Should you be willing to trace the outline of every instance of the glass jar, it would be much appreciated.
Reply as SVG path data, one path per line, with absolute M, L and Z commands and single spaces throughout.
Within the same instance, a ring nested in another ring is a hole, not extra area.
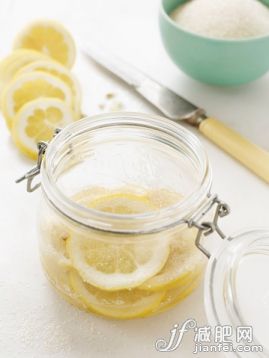
M 224 352 L 233 357 L 268 357 L 269 281 L 266 277 L 269 267 L 269 230 L 254 230 L 233 236 L 226 236 L 220 229 L 218 220 L 229 213 L 229 208 L 214 195 L 210 195 L 211 181 L 211 172 L 206 153 L 197 138 L 181 126 L 160 117 L 134 113 L 113 113 L 84 119 L 57 131 L 51 143 L 38 143 L 39 152 L 37 165 L 16 182 L 26 179 L 29 193 L 42 186 L 42 199 L 39 220 L 41 261 L 49 279 L 56 289 L 65 299 L 79 308 L 111 318 L 124 319 L 150 316 L 159 313 L 176 304 L 193 291 L 201 279 L 207 256 L 208 260 L 204 284 L 206 314 L 212 327 L 232 327 L 232 334 Z M 238 344 L 236 333 L 239 327 L 252 329 L 250 339 Z M 162 339 L 157 342 L 158 351 L 173 351 L 173 340 L 167 343 Z M 216 239 L 205 242 L 204 238 L 215 232 L 221 241 L 217 247 L 209 245 Z M 32 181 L 40 173 L 42 182 L 33 186 Z M 190 320 L 189 329 L 195 329 L 195 320 Z
M 205 264 L 205 257 L 197 248 L 195 244 L 197 229 L 189 227 L 189 220 L 210 202 L 211 172 L 206 153 L 195 136 L 180 126 L 160 117 L 131 113 L 101 115 L 76 122 L 59 132 L 46 148 L 45 143 L 40 144 L 40 154 L 39 167 L 43 156 L 41 168 L 42 201 L 39 218 L 41 262 L 49 279 L 63 297 L 80 308 L 112 318 L 123 319 L 148 316 L 162 311 L 172 306 L 191 293 L 199 283 Z

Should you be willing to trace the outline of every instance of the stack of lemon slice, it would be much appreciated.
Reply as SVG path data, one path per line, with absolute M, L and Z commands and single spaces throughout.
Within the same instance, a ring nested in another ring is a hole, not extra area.
M 203 256 L 196 247 L 194 241 L 196 232 L 185 227 L 176 228 L 152 235 L 146 235 L 129 236 L 110 234 L 71 227 L 66 223 L 49 219 L 49 222 L 43 224 L 41 247 L 41 256 L 44 267 L 56 288 L 70 301 L 77 306 L 110 318 L 123 319 L 142 317 L 160 312 L 174 305 L 192 292 L 199 282 L 205 261 Z M 168 204 L 167 198 L 179 199 L 179 196 L 164 190 L 155 190 L 137 193 L 121 188 L 112 192 L 99 188 L 92 188 L 77 195 L 72 198 L 81 205 L 99 211 L 123 215 L 139 214 L 159 210 L 163 204 Z
M 81 94 L 78 82 L 70 70 L 75 60 L 75 47 L 73 39 L 66 29 L 56 22 L 48 21 L 40 21 L 32 24 L 20 33 L 15 41 L 13 52 L 0 62 L 0 90 L 1 96 L 0 103 L 2 112 L 12 136 L 14 142 L 21 152 L 34 159 L 37 155 L 36 145 L 38 141 L 52 139 L 55 128 L 62 127 L 71 122 L 80 118 Z

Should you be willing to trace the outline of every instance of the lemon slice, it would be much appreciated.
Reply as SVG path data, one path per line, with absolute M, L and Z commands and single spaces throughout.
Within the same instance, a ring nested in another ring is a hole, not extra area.
M 24 49 L 18 49 L 13 52 L 8 56 L 1 61 L 0 64 L 0 91 L 4 90 L 3 89 L 9 82 L 14 76 L 17 71 L 24 66 L 34 61 L 35 61 L 48 58 L 48 57 L 41 53 L 37 51 Z
M 14 43 L 14 49 L 22 48 L 33 49 L 43 53 L 51 57 L 66 66 L 71 68 L 74 63 L 75 59 L 76 52 L 75 48 L 75 44 L 70 34 L 62 25 L 58 23 L 53 21 L 44 20 L 35 22 L 26 27 L 17 37 Z
M 67 255 L 66 248 L 66 241 L 68 237 L 68 233 L 64 225 L 61 221 L 54 218 L 47 212 L 45 214 L 45 219 L 41 221 L 39 227 L 40 231 L 41 239 L 39 243 L 41 260 L 43 266 L 48 275 L 51 282 L 59 289 L 66 292 L 71 292 L 70 288 L 69 277 L 69 273 L 72 267 L 71 262 Z
M 41 97 L 51 97 L 60 99 L 66 103 L 71 109 L 72 105 L 72 94 L 70 89 L 65 82 L 50 74 L 36 70 L 35 72 L 27 73 L 16 76 L 7 86 L 3 92 L 1 98 L 1 107 L 8 126 L 10 129 L 12 126 L 12 121 L 15 115 L 25 103 Z
M 160 313 L 167 310 L 168 309 L 173 307 L 176 305 L 192 293 L 199 285 L 201 281 L 202 276 L 203 275 L 199 274 L 198 275 L 190 276 L 189 279 L 189 283 L 184 286 L 175 288 L 167 291 L 159 306 L 156 311 L 151 313 Z
M 72 269 L 72 267 L 69 261 L 65 259 L 60 259 L 58 254 L 51 252 L 47 252 L 43 250 L 41 257 L 41 262 L 45 270 L 48 275 L 50 280 L 54 285 L 57 288 L 63 291 L 68 293 L 73 291 L 70 289 L 69 274 Z
M 87 207 L 97 208 L 97 210 L 117 213 L 119 209 L 120 201 L 124 201 L 129 198 L 128 205 L 132 202 L 131 206 L 134 206 L 134 210 L 133 214 L 149 211 L 155 211 L 172 205 L 182 200 L 184 198 L 179 193 L 171 192 L 165 189 L 147 189 L 132 185 L 128 185 L 120 188 L 107 188 L 99 186 L 90 187 L 86 188 L 75 195 L 73 199 L 83 205 Z M 104 205 L 111 205 L 106 210 L 104 210 Z M 122 212 L 127 214 L 129 210 L 133 210 L 128 207 L 126 212 Z M 141 205 L 138 203 L 144 203 Z
M 48 60 L 44 59 L 44 60 L 35 61 L 27 65 L 20 69 L 20 70 L 17 74 L 19 75 L 23 73 L 27 73 L 35 71 L 40 71 L 44 72 L 49 73 L 59 78 L 69 86 L 71 90 L 73 97 L 73 107 L 76 118 L 80 119 L 81 113 L 80 109 L 81 105 L 81 90 L 78 82 L 74 75 L 65 67 L 57 62 L 52 60 Z
M 114 290 L 132 288 L 138 286 L 161 270 L 165 263 L 169 254 L 169 244 L 165 237 L 155 234 L 153 239 L 141 240 L 141 237 L 136 239 L 135 237 L 127 242 L 124 237 L 120 240 L 112 235 L 108 235 L 100 233 L 85 234 L 73 232 L 67 241 L 67 250 L 74 266 L 79 272 L 84 281 L 99 288 L 107 290 Z M 117 214 L 131 214 L 144 213 L 153 210 L 151 204 L 146 196 L 139 195 L 128 193 L 115 193 L 102 196 L 83 204 L 96 210 Z
M 174 288 L 167 291 L 164 292 L 166 292 L 162 300 L 158 306 L 146 315 L 147 316 L 155 315 L 155 314 L 164 312 L 165 311 L 175 306 L 180 302 L 186 298 L 188 296 L 198 287 L 201 281 L 202 277 L 201 273 L 193 273 L 188 276 L 188 278 L 186 281 L 185 285 Z M 159 291 L 162 292 L 164 291 Z
M 73 305 L 81 309 L 87 310 L 86 306 L 77 296 L 70 285 L 70 273 L 73 269 L 69 261 L 65 258 L 63 259 L 58 253 L 51 251 L 47 251 L 42 247 L 41 255 L 40 257 L 42 266 L 49 281 L 56 289 L 61 296 L 68 302 Z
M 131 288 L 139 286 L 145 281 L 156 274 L 161 270 L 165 263 L 169 254 L 169 248 L 166 243 L 159 241 L 153 242 L 149 241 L 145 242 L 125 243 L 113 242 L 102 240 L 100 232 L 98 236 L 95 240 L 90 234 L 85 236 L 72 234 L 67 241 L 67 248 L 68 254 L 71 259 L 73 265 L 79 272 L 84 281 L 101 289 L 110 290 L 115 290 Z
M 196 236 L 196 229 L 187 229 L 179 233 L 177 238 L 172 241 L 170 249 L 170 253 L 166 263 L 163 268 L 159 273 L 142 284 L 139 288 L 151 291 L 165 290 L 184 284 L 186 279 L 190 273 L 195 272 L 198 270 L 202 271 L 203 267 L 206 262 L 204 255 L 199 251 L 195 245 L 194 240 Z
M 102 196 L 92 201 L 88 204 L 90 207 L 95 209 L 99 211 L 111 213 L 116 214 L 121 214 L 125 215 L 132 214 L 139 214 L 148 212 L 156 210 L 149 200 L 147 196 L 143 195 L 139 195 L 126 192 L 114 193 Z
M 15 116 L 11 134 L 14 142 L 20 151 L 35 160 L 37 156 L 37 142 L 42 141 L 49 141 L 53 136 L 56 128 L 63 127 L 73 121 L 73 114 L 71 109 L 63 101 L 52 98 L 39 98 L 24 105 Z
M 122 319 L 127 319 L 143 317 L 148 313 L 156 309 L 164 297 L 165 292 L 147 292 L 137 289 L 127 290 L 123 290 L 115 292 L 109 292 L 101 290 L 84 282 L 75 271 L 71 271 L 70 276 L 70 283 L 72 288 L 78 297 L 84 304 L 88 310 L 111 318 Z
M 84 189 L 78 192 L 74 195 L 72 196 L 72 200 L 78 203 L 83 206 L 88 207 L 90 207 L 90 203 L 99 198 L 103 196 L 111 194 L 111 190 L 107 188 L 100 186 L 92 186 L 88 188 L 87 187 Z
M 39 227 L 41 236 L 40 245 L 41 251 L 49 255 L 51 254 L 53 256 L 57 255 L 59 260 L 66 263 L 70 263 L 70 261 L 66 249 L 66 241 L 69 236 L 69 231 L 66 226 L 64 222 L 52 217 L 46 210 L 45 215 L 45 219 L 43 218 L 40 223 Z
M 66 248 L 66 240 L 68 237 L 68 230 L 66 230 L 66 224 L 60 220 L 53 218 L 47 211 L 45 215 L 46 220 L 41 222 L 39 227 L 42 239 L 40 241 L 40 255 L 41 263 L 48 279 L 52 285 L 56 288 L 59 294 L 69 303 L 76 306 L 81 309 L 87 309 L 83 302 L 77 298 L 70 284 L 70 273 L 73 269 L 70 260 L 67 255 Z

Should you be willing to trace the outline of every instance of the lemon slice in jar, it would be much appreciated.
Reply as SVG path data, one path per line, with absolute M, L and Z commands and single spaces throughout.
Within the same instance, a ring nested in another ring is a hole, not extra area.
M 48 73 L 57 77 L 67 84 L 72 92 L 73 98 L 73 108 L 76 119 L 79 119 L 81 115 L 81 90 L 78 82 L 75 76 L 71 73 L 69 69 L 57 62 L 51 59 L 45 59 L 38 60 L 30 63 L 20 69 L 17 73 L 18 75 L 35 71 L 39 71 L 43 72 Z
M 181 286 L 174 288 L 164 292 L 166 292 L 164 296 L 159 305 L 155 308 L 149 313 L 146 315 L 149 316 L 154 315 L 158 313 L 161 313 L 175 306 L 180 302 L 182 301 L 194 291 L 199 285 L 201 281 L 202 276 L 201 273 L 191 273 L 193 274 L 189 274 L 189 276 L 187 280 L 186 279 L 187 283 Z M 164 291 L 159 291 L 162 292 Z
M 121 214 L 125 215 L 132 214 L 139 214 L 148 212 L 156 210 L 156 209 L 146 195 L 141 195 L 133 193 L 123 192 L 124 193 L 118 192 L 114 193 L 111 193 L 104 196 L 99 197 L 89 203 L 90 207 L 96 210 L 109 213 L 116 214 Z
M 89 311 L 100 314 L 107 317 L 119 319 L 128 319 L 142 317 L 155 310 L 160 304 L 165 295 L 165 292 L 147 292 L 137 289 L 127 290 L 123 290 L 112 292 L 101 290 L 83 281 L 77 273 L 74 270 L 70 272 L 70 284 L 78 299 L 82 301 L 84 305 Z
M 22 48 L 31 49 L 38 51 L 47 55 L 68 67 L 71 68 L 74 63 L 76 54 L 75 44 L 69 32 L 60 24 L 54 21 L 43 20 L 32 23 L 23 30 L 21 32 L 17 37 L 14 44 L 14 49 Z
M 45 214 L 46 220 L 41 222 L 40 229 L 40 233 L 42 238 L 39 243 L 40 247 L 40 255 L 41 263 L 48 279 L 52 285 L 56 288 L 58 292 L 65 300 L 81 309 L 86 309 L 86 307 L 81 300 L 78 299 L 73 290 L 70 284 L 70 273 L 73 269 L 70 259 L 68 257 L 66 250 L 66 241 L 68 237 L 68 229 L 65 222 Z
M 68 258 L 66 250 L 66 241 L 68 237 L 68 232 L 65 227 L 64 223 L 59 220 L 54 220 L 51 216 L 46 220 L 41 222 L 40 229 L 41 239 L 39 244 L 40 248 L 41 263 L 49 277 L 49 279 L 56 288 L 64 292 L 72 292 L 70 289 L 69 273 L 72 268 L 70 259 Z
M 201 253 L 195 245 L 194 241 L 196 237 L 196 229 L 185 229 L 179 233 L 175 239 L 171 242 L 170 249 L 170 253 L 166 263 L 161 271 L 153 277 L 148 280 L 141 285 L 140 289 L 152 291 L 165 290 L 173 288 L 185 284 L 193 272 L 201 271 L 206 262 L 205 256 Z
M 169 254 L 169 244 L 165 237 L 154 235 L 153 239 L 148 239 L 144 240 L 139 237 L 133 237 L 132 240 L 126 241 L 124 236 L 111 235 L 99 232 L 92 233 L 72 232 L 67 242 L 67 250 L 73 265 L 78 271 L 83 280 L 88 283 L 101 289 L 113 291 L 113 290 L 126 289 L 136 287 L 140 285 L 151 277 L 155 275 L 162 269 L 166 262 Z M 105 195 L 89 202 L 87 205 L 96 210 L 117 214 L 135 214 L 148 212 L 154 210 L 147 196 L 128 193 L 116 193 Z
M 169 254 L 169 249 L 167 245 L 158 243 L 136 243 L 130 244 L 105 242 L 101 240 L 91 238 L 90 235 L 86 236 L 80 236 L 72 234 L 67 241 L 67 249 L 73 265 L 78 271 L 84 281 L 101 289 L 114 291 L 115 290 L 132 288 L 140 285 L 148 279 L 156 274 L 161 270 L 165 263 Z
M 69 274 L 72 269 L 71 263 L 67 259 L 63 259 L 55 252 L 50 252 L 44 251 L 41 255 L 40 259 L 43 267 L 48 276 L 50 282 L 59 290 L 63 292 L 72 294 L 72 290 L 70 290 Z

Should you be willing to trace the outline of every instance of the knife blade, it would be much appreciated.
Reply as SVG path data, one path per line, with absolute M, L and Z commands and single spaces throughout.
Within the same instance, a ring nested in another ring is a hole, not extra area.
M 169 89 L 163 86 L 137 69 L 98 47 L 88 44 L 83 47 L 83 52 L 97 63 L 122 80 L 162 112 L 165 116 L 174 121 L 179 121 L 184 120 L 195 126 L 210 140 L 262 179 L 269 183 L 269 153 L 242 136 L 216 119 L 207 117 L 205 110 L 196 106 L 190 102 Z
M 167 88 L 161 85 L 144 74 L 132 66 L 119 59 L 114 56 L 112 56 L 105 51 L 92 45 L 86 45 L 83 50 L 83 52 L 105 68 L 125 82 L 156 107 L 165 115 L 169 118 L 175 121 L 188 119 L 196 114 L 200 115 L 205 112 L 203 109 L 199 108 Z

